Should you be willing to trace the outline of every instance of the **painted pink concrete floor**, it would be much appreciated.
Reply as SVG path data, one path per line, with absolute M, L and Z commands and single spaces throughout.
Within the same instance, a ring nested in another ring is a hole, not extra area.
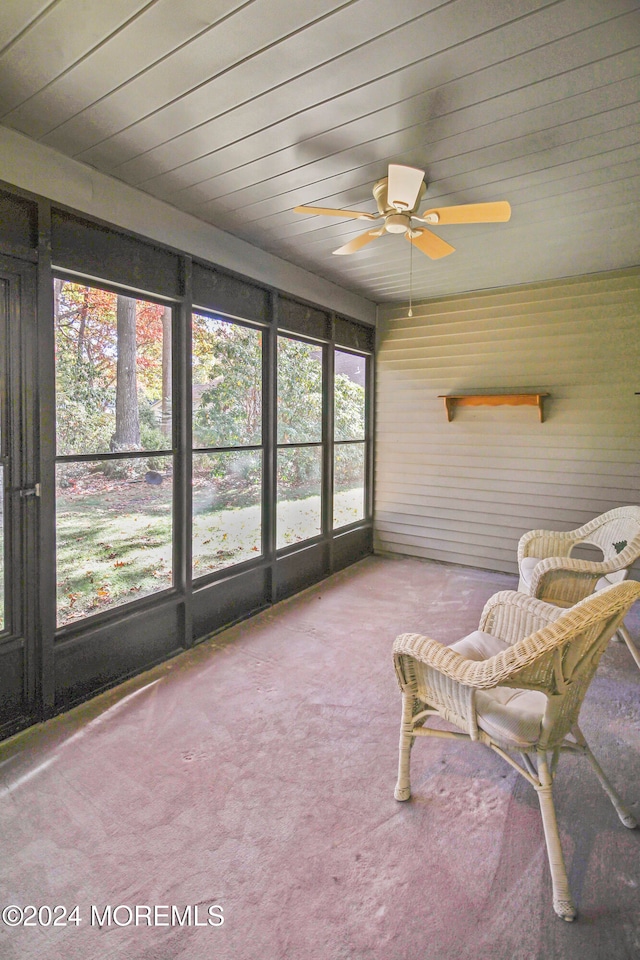
M 516 583 L 511 576 L 414 560 L 371 558 L 73 711 L 0 745 L 0 817 L 3 851 L 0 869 L 0 907 L 59 907 L 52 927 L 45 909 L 33 926 L 8 926 L 21 912 L 9 911 L 0 922 L 1 960 L 403 960 L 630 960 L 640 955 L 640 831 L 624 830 L 585 760 L 565 757 L 555 787 L 560 830 L 580 920 L 568 925 L 554 917 L 540 816 L 534 791 L 504 762 L 482 747 L 444 741 L 418 741 L 412 755 L 413 801 L 401 805 L 393 799 L 401 702 L 389 650 L 398 632 L 421 631 L 449 643 L 474 628 L 487 597 Z M 640 813 L 640 674 L 623 644 L 609 645 L 582 712 L 583 727 L 595 751 L 636 814 Z M 635 637 L 640 633 L 640 610 L 627 619 Z M 139 925 L 128 921 L 137 904 Z M 179 908 L 171 926 L 170 906 Z

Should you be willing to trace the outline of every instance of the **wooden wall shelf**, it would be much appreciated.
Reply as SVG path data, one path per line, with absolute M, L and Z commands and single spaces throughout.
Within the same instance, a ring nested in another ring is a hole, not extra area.
M 550 395 L 546 393 L 528 393 L 526 394 L 496 394 L 474 395 L 470 394 L 462 395 L 439 395 L 439 398 L 444 399 L 448 422 L 452 420 L 455 406 L 498 405 L 525 405 L 538 406 L 540 422 L 544 421 L 543 410 L 543 399 Z

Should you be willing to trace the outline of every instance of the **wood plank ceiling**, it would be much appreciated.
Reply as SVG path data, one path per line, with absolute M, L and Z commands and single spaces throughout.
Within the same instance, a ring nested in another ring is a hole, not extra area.
M 3 0 L 0 12 L 0 122 L 375 302 L 407 300 L 411 258 L 414 297 L 419 298 L 640 264 L 640 8 L 637 0 L 189 0 Z M 398 236 L 385 235 L 350 257 L 334 257 L 332 251 L 363 230 L 363 221 L 296 215 L 293 205 L 309 204 L 376 211 L 370 188 L 393 161 L 423 168 L 428 185 L 425 206 L 508 199 L 514 210 L 509 224 L 449 226 L 434 229 L 457 248 L 453 255 L 433 262 Z

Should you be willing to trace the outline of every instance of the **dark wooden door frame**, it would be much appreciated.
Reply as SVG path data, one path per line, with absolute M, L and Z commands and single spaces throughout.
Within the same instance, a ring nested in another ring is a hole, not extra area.
M 39 487 L 37 448 L 37 407 L 36 270 L 34 265 L 2 256 L 0 262 L 2 343 L 3 385 L 4 400 L 2 417 L 5 512 L 5 569 L 7 620 L 0 641 L 0 733 L 4 736 L 40 718 L 41 690 L 37 587 L 38 551 Z

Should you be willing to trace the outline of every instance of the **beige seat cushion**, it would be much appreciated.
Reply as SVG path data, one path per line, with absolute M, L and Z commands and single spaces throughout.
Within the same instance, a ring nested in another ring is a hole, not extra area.
M 524 557 L 520 562 L 519 567 L 520 579 L 527 587 L 530 586 L 531 581 L 534 568 L 540 562 L 540 558 L 532 557 Z
M 486 660 L 508 648 L 509 644 L 502 640 L 488 633 L 476 630 L 450 646 L 451 648 L 467 659 L 478 661 Z
M 600 590 L 613 584 L 621 582 L 626 578 L 627 570 L 622 570 L 620 571 L 612 572 L 605 575 L 597 581 L 595 589 Z
M 539 691 L 525 690 L 517 688 L 497 687 L 487 691 L 477 691 L 476 696 L 477 725 L 499 743 L 524 748 L 534 745 L 540 736 L 541 725 L 547 701 L 545 694 Z M 506 649 L 510 645 L 491 634 L 475 631 L 454 644 L 451 648 L 467 659 L 478 661 L 487 659 Z

